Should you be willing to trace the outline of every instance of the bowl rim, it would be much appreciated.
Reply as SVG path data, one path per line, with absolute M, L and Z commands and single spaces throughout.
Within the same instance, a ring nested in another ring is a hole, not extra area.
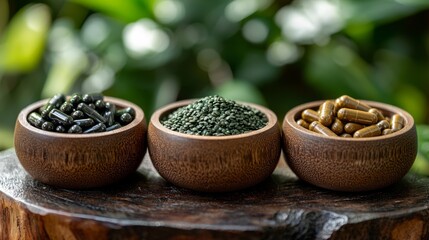
M 104 96 L 104 101 L 113 103 L 120 106 L 125 107 L 132 107 L 135 111 L 135 117 L 133 121 L 126 125 L 114 130 L 106 132 L 92 133 L 81 134 L 61 133 L 48 131 L 40 129 L 30 124 L 27 120 L 27 116 L 32 112 L 43 106 L 50 99 L 43 99 L 35 102 L 22 109 L 18 115 L 17 120 L 23 128 L 27 129 L 27 130 L 37 134 L 58 138 L 82 139 L 83 138 L 95 138 L 107 136 L 112 135 L 123 132 L 133 128 L 141 123 L 144 119 L 145 115 L 143 110 L 137 105 L 133 103 L 126 100 L 108 96 Z
M 303 111 L 309 108 L 313 109 L 321 105 L 321 104 L 327 100 L 318 100 L 298 105 L 288 111 L 285 115 L 282 128 L 284 129 L 286 124 L 293 128 L 293 129 L 302 133 L 309 137 L 319 137 L 324 139 L 328 139 L 332 141 L 347 142 L 378 141 L 398 136 L 403 134 L 411 130 L 415 125 L 413 117 L 406 111 L 398 107 L 385 103 L 367 100 L 358 100 L 365 103 L 374 108 L 376 108 L 384 112 L 386 111 L 401 115 L 405 121 L 405 126 L 400 130 L 390 134 L 371 137 L 358 138 L 354 138 L 334 137 L 322 135 L 305 128 L 297 124 L 295 117 L 298 113 Z
M 195 135 L 183 133 L 176 131 L 170 129 L 164 126 L 160 121 L 160 117 L 168 112 L 172 112 L 178 108 L 183 107 L 192 103 L 200 99 L 185 99 L 168 104 L 158 109 L 153 113 L 151 117 L 150 124 L 161 131 L 179 137 L 190 139 L 212 141 L 238 139 L 257 135 L 270 129 L 274 127 L 278 124 L 278 119 L 276 115 L 273 111 L 265 107 L 258 104 L 241 101 L 235 101 L 238 103 L 247 106 L 251 107 L 260 111 L 265 114 L 268 120 L 267 124 L 263 127 L 259 129 L 239 134 L 222 136 L 213 136 Z

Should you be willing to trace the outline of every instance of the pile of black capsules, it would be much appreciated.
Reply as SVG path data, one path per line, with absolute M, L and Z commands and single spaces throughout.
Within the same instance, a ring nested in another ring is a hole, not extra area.
M 28 122 L 32 125 L 42 130 L 51 131 L 62 133 L 92 133 L 110 131 L 121 127 L 128 124 L 134 120 L 135 116 L 135 110 L 129 107 L 118 109 L 114 103 L 104 101 L 104 96 L 98 93 L 84 94 L 75 93 L 68 98 L 63 94 L 57 94 L 48 100 L 49 101 L 37 111 L 30 113 L 27 118 Z

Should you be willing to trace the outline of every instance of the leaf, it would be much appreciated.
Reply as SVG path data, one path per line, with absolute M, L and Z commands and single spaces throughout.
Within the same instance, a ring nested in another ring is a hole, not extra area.
M 151 9 L 152 7 L 153 1 L 129 0 L 121 0 L 123 1 L 115 0 L 108 1 L 102 0 L 72 0 L 70 1 L 94 10 L 99 11 L 118 19 L 122 20 L 126 22 L 132 22 L 142 18 L 148 17 L 152 17 L 152 13 Z
M 43 4 L 35 4 L 33 5 L 28 5 L 20 10 L 13 18 L 0 44 L 0 69 L 2 68 L 6 71 L 13 72 L 20 71 L 25 72 L 34 69 L 39 63 L 43 54 L 47 36 L 50 27 L 51 17 L 49 8 Z
M 429 7 L 429 1 L 425 0 L 380 0 L 376 1 L 372 0 L 350 0 L 345 2 L 348 10 L 349 10 L 349 23 L 385 23 L 391 21 L 397 20 L 416 13 L 420 11 Z

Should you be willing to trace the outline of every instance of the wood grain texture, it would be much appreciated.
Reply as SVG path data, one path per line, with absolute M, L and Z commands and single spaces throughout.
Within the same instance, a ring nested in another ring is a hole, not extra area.
M 173 186 L 165 181 L 155 172 L 148 159 L 144 160 L 138 172 L 121 182 L 110 187 L 95 190 L 75 191 L 51 187 L 36 181 L 27 175 L 19 164 L 13 149 L 0 153 L 0 239 L 197 239 L 383 239 L 429 239 L 429 179 L 408 175 L 400 182 L 382 190 L 360 193 L 345 193 L 329 191 L 314 187 L 298 180 L 285 165 L 283 159 L 268 180 L 252 188 L 242 191 L 220 194 L 198 193 Z
M 417 135 L 413 117 L 403 110 L 390 105 L 367 101 L 365 103 L 382 111 L 385 116 L 391 116 L 396 113 L 401 115 L 405 120 L 405 127 L 397 132 L 387 135 L 363 138 L 348 138 L 325 136 L 305 129 L 296 123 L 305 109 L 316 109 L 323 101 L 319 101 L 301 105 L 294 108 L 287 113 L 283 122 L 283 149 L 290 168 L 301 179 L 318 186 L 333 190 L 344 191 L 367 191 L 385 187 L 400 180 L 410 169 L 415 159 L 417 151 Z

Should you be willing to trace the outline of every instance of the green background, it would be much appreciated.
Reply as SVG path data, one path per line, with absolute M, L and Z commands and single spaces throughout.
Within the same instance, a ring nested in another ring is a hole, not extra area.
M 227 0 L 209 1 L 187 0 L 123 0 L 119 1 L 83 0 L 10 1 L 0 0 L 0 112 L 0 149 L 13 147 L 13 132 L 16 116 L 22 108 L 39 99 L 49 97 L 58 92 L 69 94 L 76 92 L 102 92 L 106 95 L 127 99 L 141 106 L 148 116 L 158 107 L 180 99 L 197 98 L 216 93 L 228 98 L 262 104 L 272 109 L 281 120 L 286 112 L 294 106 L 313 100 L 336 98 L 344 94 L 357 98 L 384 102 L 401 107 L 411 113 L 418 125 L 419 153 L 413 171 L 428 174 L 429 144 L 429 110 L 429 1 L 425 0 L 260 0 Z

